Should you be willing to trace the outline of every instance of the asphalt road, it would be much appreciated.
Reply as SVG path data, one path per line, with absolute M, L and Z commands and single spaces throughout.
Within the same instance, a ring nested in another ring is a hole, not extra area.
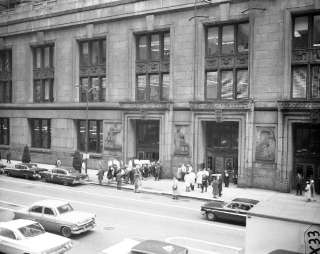
M 22 206 L 28 206 L 36 201 L 44 199 L 62 199 L 70 201 L 75 209 L 95 213 L 97 217 L 97 225 L 94 231 L 71 237 L 75 245 L 69 253 L 80 254 L 102 253 L 103 250 L 127 238 L 134 239 L 152 239 L 165 240 L 182 245 L 189 248 L 191 254 L 210 253 L 215 253 L 219 250 L 231 248 L 243 248 L 245 240 L 245 227 L 217 222 L 206 221 L 200 212 L 201 201 L 185 199 L 173 200 L 169 197 L 149 194 L 137 193 L 94 185 L 84 185 L 71 187 L 10 177 L 1 175 L 0 180 L 0 221 L 12 219 L 12 214 L 9 210 L 15 210 Z

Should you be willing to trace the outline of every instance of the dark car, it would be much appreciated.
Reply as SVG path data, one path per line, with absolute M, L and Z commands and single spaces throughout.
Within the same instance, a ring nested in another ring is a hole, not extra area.
M 4 169 L 6 166 L 6 165 L 1 162 L 0 163 L 0 174 L 3 174 L 5 172 Z
M 201 208 L 201 210 L 208 220 L 218 220 L 230 222 L 243 225 L 246 225 L 246 220 L 247 212 L 255 205 L 260 201 L 244 198 L 235 198 L 231 202 L 217 201 L 211 201 L 204 204 Z
M 67 169 L 65 168 L 54 168 L 52 169 L 40 172 L 41 178 L 43 181 L 68 185 L 73 185 L 83 183 L 87 176 L 84 174 L 79 173 L 79 172 L 72 168 Z
M 3 169 L 5 174 L 6 173 L 9 176 L 22 177 L 28 179 L 39 179 L 41 178 L 39 173 L 46 169 L 42 169 L 38 168 L 37 164 L 33 163 L 18 163 L 20 164 L 16 164 L 12 167 L 6 167 Z

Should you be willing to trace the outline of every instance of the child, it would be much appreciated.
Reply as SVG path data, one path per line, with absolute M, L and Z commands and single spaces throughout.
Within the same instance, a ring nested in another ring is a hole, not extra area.
M 312 201 L 311 200 L 311 195 L 310 184 L 308 180 L 306 183 L 305 194 L 307 203 L 308 202 Z
M 173 179 L 172 192 L 173 199 L 179 199 L 177 198 L 178 194 L 178 181 L 176 177 L 174 175 Z

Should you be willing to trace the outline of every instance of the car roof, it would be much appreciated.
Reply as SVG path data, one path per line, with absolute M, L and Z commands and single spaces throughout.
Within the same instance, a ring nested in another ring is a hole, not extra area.
M 35 221 L 22 219 L 15 219 L 17 220 L 13 220 L 5 222 L 0 222 L 0 227 L 2 226 L 12 230 L 14 230 L 18 228 L 22 227 L 36 223 Z
M 62 200 L 46 199 L 48 200 L 44 200 L 38 201 L 32 204 L 32 206 L 38 205 L 41 206 L 55 207 L 67 204 L 69 202 L 67 201 Z
M 260 201 L 252 199 L 244 198 L 236 198 L 231 201 L 233 202 L 238 202 L 247 203 L 255 205 Z
M 134 251 L 149 254 L 169 254 L 167 253 L 173 254 L 184 253 L 187 249 L 181 246 L 180 246 L 166 242 L 155 240 L 146 240 L 141 242 L 133 247 L 132 247 L 131 251 Z

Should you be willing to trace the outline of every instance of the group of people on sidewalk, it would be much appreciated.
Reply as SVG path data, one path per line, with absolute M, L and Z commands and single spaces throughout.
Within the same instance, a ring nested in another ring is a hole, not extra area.
M 305 192 L 306 202 L 315 201 L 315 186 L 314 181 L 311 176 L 309 179 L 305 180 L 301 174 L 299 173 L 297 173 L 296 180 L 296 195 L 300 195 L 301 196 L 303 195 L 303 191 Z
M 134 185 L 134 192 L 138 192 L 141 185 L 143 179 L 149 177 L 154 177 L 154 180 L 157 181 L 160 179 L 161 171 L 161 166 L 159 161 L 141 164 L 137 164 L 133 161 L 126 165 L 121 166 L 120 163 L 114 163 L 106 167 L 104 161 L 99 161 L 98 166 L 98 173 L 97 173 L 99 184 L 101 185 L 103 181 L 105 173 L 107 172 L 107 184 L 115 180 L 117 184 L 117 189 L 121 189 L 122 182 L 129 184 Z
M 173 177 L 173 182 L 172 186 L 173 198 L 177 200 L 178 192 L 178 181 L 184 181 L 185 189 L 186 192 L 195 191 L 195 184 L 199 190 L 200 188 L 202 193 L 207 192 L 208 186 L 212 186 L 212 193 L 214 198 L 221 197 L 222 195 L 222 187 L 224 181 L 225 187 L 229 187 L 229 180 L 230 178 L 229 173 L 226 169 L 223 174 L 215 174 L 212 170 L 204 168 L 195 173 L 190 163 L 186 165 L 182 164 L 178 169 L 177 175 Z

